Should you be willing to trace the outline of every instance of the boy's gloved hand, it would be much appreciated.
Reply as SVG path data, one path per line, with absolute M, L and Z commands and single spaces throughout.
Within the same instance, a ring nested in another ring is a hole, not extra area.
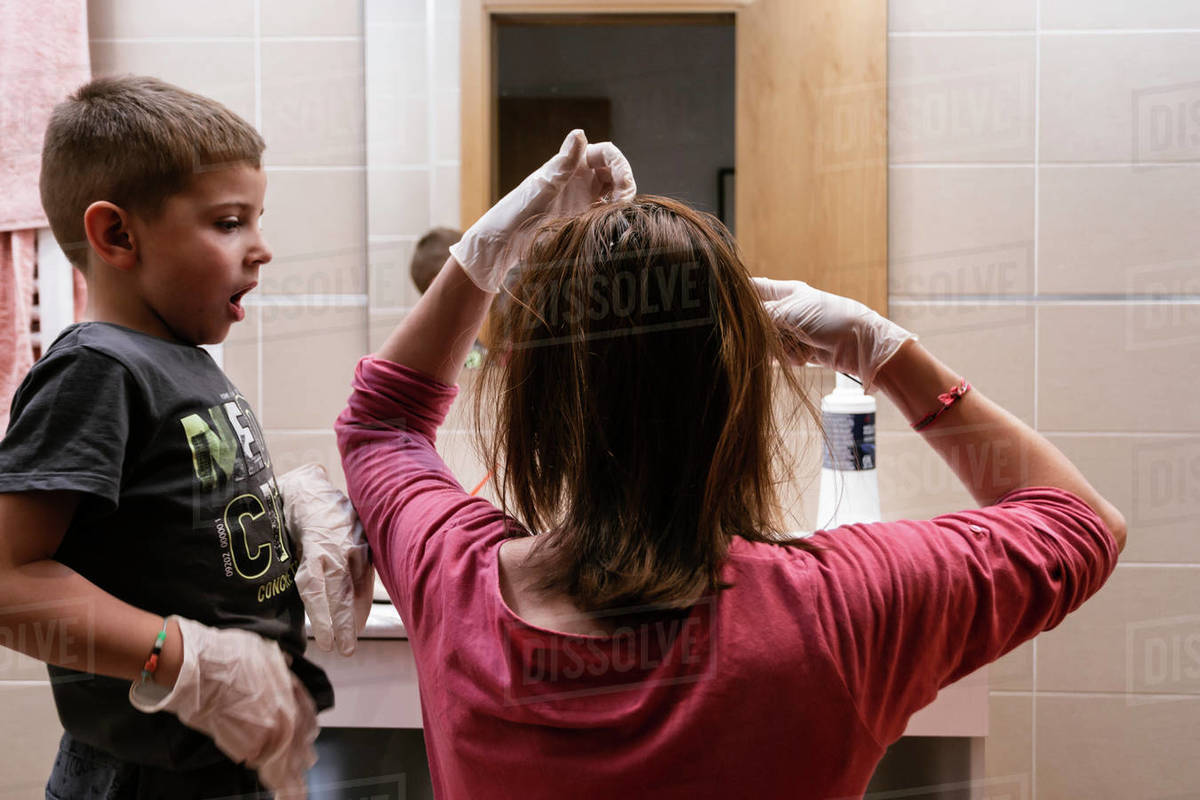
M 598 200 L 606 198 L 616 202 L 631 199 L 636 193 L 636 186 L 629 163 L 617 147 L 610 142 L 589 145 L 582 130 L 575 129 L 567 136 L 557 154 L 489 209 L 449 250 L 475 284 L 489 293 L 497 293 L 507 273 L 518 261 L 524 239 L 533 232 L 521 230 L 524 224 L 542 214 L 558 216 L 581 213 Z
M 366 624 L 373 599 L 374 575 L 364 530 L 349 499 L 330 482 L 323 466 L 313 462 L 295 469 L 278 478 L 288 528 L 299 553 L 296 584 L 310 621 L 317 647 L 329 652 L 335 644 L 342 655 L 350 656 L 354 651 L 358 634 Z
M 860 302 L 841 296 L 817 290 L 800 281 L 782 281 L 756 277 L 752 279 L 767 310 L 775 321 L 794 333 L 799 340 L 813 349 L 812 358 L 819 364 L 857 377 L 862 381 L 864 393 L 870 391 L 878 371 L 906 340 L 919 338 L 887 319 Z
M 171 711 L 186 725 L 211 736 L 219 749 L 234 761 L 256 770 L 262 783 L 281 797 L 306 797 L 305 773 L 317 761 L 313 743 L 319 731 L 315 704 L 302 683 L 292 673 L 278 644 L 248 630 L 212 628 L 188 619 L 173 616 L 182 634 L 183 661 L 173 689 L 134 682 L 129 694 L 131 705 L 143 712 Z

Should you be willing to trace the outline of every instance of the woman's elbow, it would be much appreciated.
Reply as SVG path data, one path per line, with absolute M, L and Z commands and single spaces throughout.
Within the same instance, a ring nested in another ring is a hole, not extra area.
M 1105 508 L 1098 511 L 1102 521 L 1115 540 L 1118 554 L 1124 551 L 1126 541 L 1127 528 L 1125 519 L 1122 513 L 1109 503 L 1105 503 Z

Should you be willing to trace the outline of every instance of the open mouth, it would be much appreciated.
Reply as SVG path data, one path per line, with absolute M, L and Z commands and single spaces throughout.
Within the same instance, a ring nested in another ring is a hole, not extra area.
M 240 307 L 241 300 L 252 290 L 257 286 L 257 283 L 253 283 L 230 296 L 230 303 L 235 306 Z

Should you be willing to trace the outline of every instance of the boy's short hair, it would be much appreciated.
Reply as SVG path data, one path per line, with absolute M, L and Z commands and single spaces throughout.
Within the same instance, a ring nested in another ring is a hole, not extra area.
M 88 246 L 83 222 L 84 212 L 91 203 L 104 200 L 152 221 L 161 211 L 168 196 L 186 190 L 194 174 L 243 162 L 259 168 L 265 143 L 254 127 L 220 103 L 152 77 L 131 75 L 95 78 L 54 108 L 44 136 L 40 182 L 41 200 L 55 238 L 71 262 L 86 272 Z
M 446 261 L 449 256 L 449 247 L 459 241 L 462 235 L 460 231 L 445 227 L 437 227 L 426 232 L 418 241 L 411 261 L 410 270 L 411 277 L 419 291 L 424 294 Z

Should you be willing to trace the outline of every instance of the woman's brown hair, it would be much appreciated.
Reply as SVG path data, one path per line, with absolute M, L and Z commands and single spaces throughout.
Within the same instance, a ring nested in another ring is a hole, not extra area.
M 668 198 L 642 195 L 629 202 L 600 204 L 580 216 L 546 221 L 536 230 L 497 328 L 499 338 L 483 363 L 475 409 L 486 461 L 495 476 L 500 506 L 538 534 L 531 556 L 538 563 L 543 589 L 564 592 L 584 611 L 690 606 L 706 592 L 722 588 L 721 567 L 732 537 L 812 549 L 808 542 L 783 536 L 777 492 L 786 449 L 777 388 L 796 400 L 793 410 L 819 424 L 819 417 L 786 353 L 804 353 L 796 341 L 785 341 L 763 307 L 731 235 L 718 220 Z M 490 424 L 484 424 L 485 409 L 496 410 Z

